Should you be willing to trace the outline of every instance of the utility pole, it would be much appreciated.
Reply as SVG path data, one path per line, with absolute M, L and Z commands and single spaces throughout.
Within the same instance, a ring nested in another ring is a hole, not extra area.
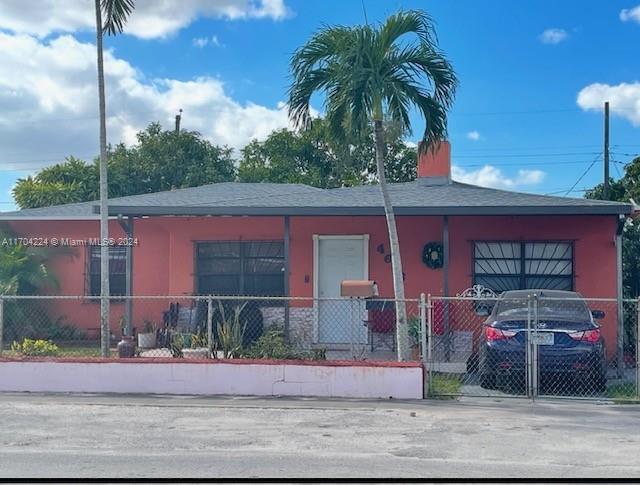
M 609 199 L 609 133 L 609 103 L 607 100 L 604 104 L 604 176 L 603 195 L 605 200 Z
M 175 116 L 175 130 L 176 134 L 179 134 L 180 130 L 181 114 L 183 110 L 181 109 L 179 109 L 179 113 Z

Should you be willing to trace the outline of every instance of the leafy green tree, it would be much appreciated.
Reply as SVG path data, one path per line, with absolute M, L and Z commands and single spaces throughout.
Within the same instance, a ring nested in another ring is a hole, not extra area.
M 300 183 L 322 188 L 330 188 L 365 184 L 377 181 L 377 170 L 371 130 L 363 137 L 347 141 L 335 139 L 326 122 L 320 118 L 315 120 L 307 130 L 294 131 L 285 129 L 272 132 L 263 142 L 254 140 L 243 149 L 238 171 L 238 181 L 247 182 Z M 387 129 L 385 142 L 386 148 L 386 170 L 387 180 L 391 182 L 404 182 L 414 180 L 416 176 L 416 164 L 417 150 L 404 143 L 398 133 Z
M 69 249 L 61 247 L 53 248 L 22 244 L 17 240 L 17 236 L 8 225 L 4 224 L 0 226 L 0 295 L 25 296 L 41 294 L 57 290 L 58 281 L 50 266 L 52 259 L 61 255 L 71 255 Z M 4 303 L 4 330 L 5 344 L 27 337 L 32 338 L 78 338 L 82 335 L 75 328 L 50 319 L 43 303 L 39 301 L 14 299 L 6 299 Z
M 640 296 L 640 220 L 636 220 L 625 225 L 623 236 L 623 284 L 625 296 L 629 298 L 634 298 Z M 628 202 L 632 199 L 640 203 L 640 157 L 637 157 L 625 166 L 625 174 L 618 180 L 610 179 L 609 196 L 606 200 Z M 586 198 L 605 200 L 602 182 L 584 194 Z
M 231 148 L 214 146 L 197 132 L 181 130 L 179 134 L 172 130 L 163 130 L 158 123 L 151 123 L 147 129 L 138 133 L 137 138 L 138 143 L 130 148 L 121 143 L 109 152 L 109 169 L 114 182 L 110 184 L 109 195 L 113 197 L 161 191 L 176 188 L 192 187 L 212 183 L 231 181 L 235 179 L 235 169 Z
M 12 191 L 15 201 L 20 208 L 29 208 L 63 204 L 98 199 L 98 171 L 97 164 L 91 165 L 74 157 L 68 157 L 64 162 L 43 169 L 34 176 L 18 179 Z
M 377 173 L 389 234 L 394 289 L 396 300 L 396 323 L 399 360 L 406 360 L 410 358 L 402 266 L 399 249 L 395 216 L 386 184 L 385 171 L 385 122 L 391 121 L 402 133 L 411 133 L 410 108 L 416 108 L 425 121 L 421 147 L 425 149 L 435 149 L 438 142 L 446 136 L 446 112 L 453 102 L 457 81 L 453 68 L 439 49 L 431 17 L 421 11 L 400 11 L 378 26 L 324 27 L 294 53 L 291 62 L 293 80 L 289 92 L 289 112 L 291 120 L 298 126 L 307 127 L 311 124 L 310 103 L 312 96 L 318 92 L 323 93 L 327 123 L 337 140 L 346 136 L 365 137 L 372 123 Z
M 234 180 L 235 170 L 231 149 L 213 145 L 196 132 L 183 130 L 179 133 L 163 130 L 158 123 L 153 123 L 137 135 L 138 144 L 128 147 L 123 144 L 107 149 L 109 174 L 109 197 L 125 196 Z M 70 156 L 65 162 L 45 168 L 35 175 L 18 180 L 13 190 L 14 199 L 20 208 L 29 208 L 76 202 L 96 200 L 99 194 L 99 159 L 90 164 Z

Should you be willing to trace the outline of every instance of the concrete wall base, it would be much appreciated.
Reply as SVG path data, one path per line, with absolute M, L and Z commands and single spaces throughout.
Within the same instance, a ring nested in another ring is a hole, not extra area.
M 0 392 L 48 392 L 211 395 L 294 396 L 415 399 L 422 399 L 423 372 L 419 365 L 357 365 L 311 364 L 273 361 L 268 363 L 217 361 L 186 362 L 164 361 L 142 363 L 133 359 L 114 361 L 0 361 Z

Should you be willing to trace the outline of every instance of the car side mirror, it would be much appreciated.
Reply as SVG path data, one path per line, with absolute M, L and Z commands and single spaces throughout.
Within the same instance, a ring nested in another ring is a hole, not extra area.
M 605 312 L 601 310 L 592 310 L 591 312 L 594 319 L 601 319 L 605 317 Z

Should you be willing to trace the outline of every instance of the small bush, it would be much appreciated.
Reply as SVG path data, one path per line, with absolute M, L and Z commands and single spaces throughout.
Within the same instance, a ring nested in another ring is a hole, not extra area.
M 317 349 L 309 352 L 297 350 L 290 345 L 286 343 L 282 329 L 278 327 L 270 329 L 266 332 L 244 353 L 244 357 L 258 359 L 268 359 L 285 360 L 289 359 L 318 360 L 322 360 L 326 359 L 325 353 L 323 349 Z
M 59 347 L 51 341 L 41 339 L 37 340 L 26 338 L 20 343 L 14 341 L 11 346 L 11 350 L 17 353 L 19 353 L 25 356 L 55 356 L 59 354 Z

